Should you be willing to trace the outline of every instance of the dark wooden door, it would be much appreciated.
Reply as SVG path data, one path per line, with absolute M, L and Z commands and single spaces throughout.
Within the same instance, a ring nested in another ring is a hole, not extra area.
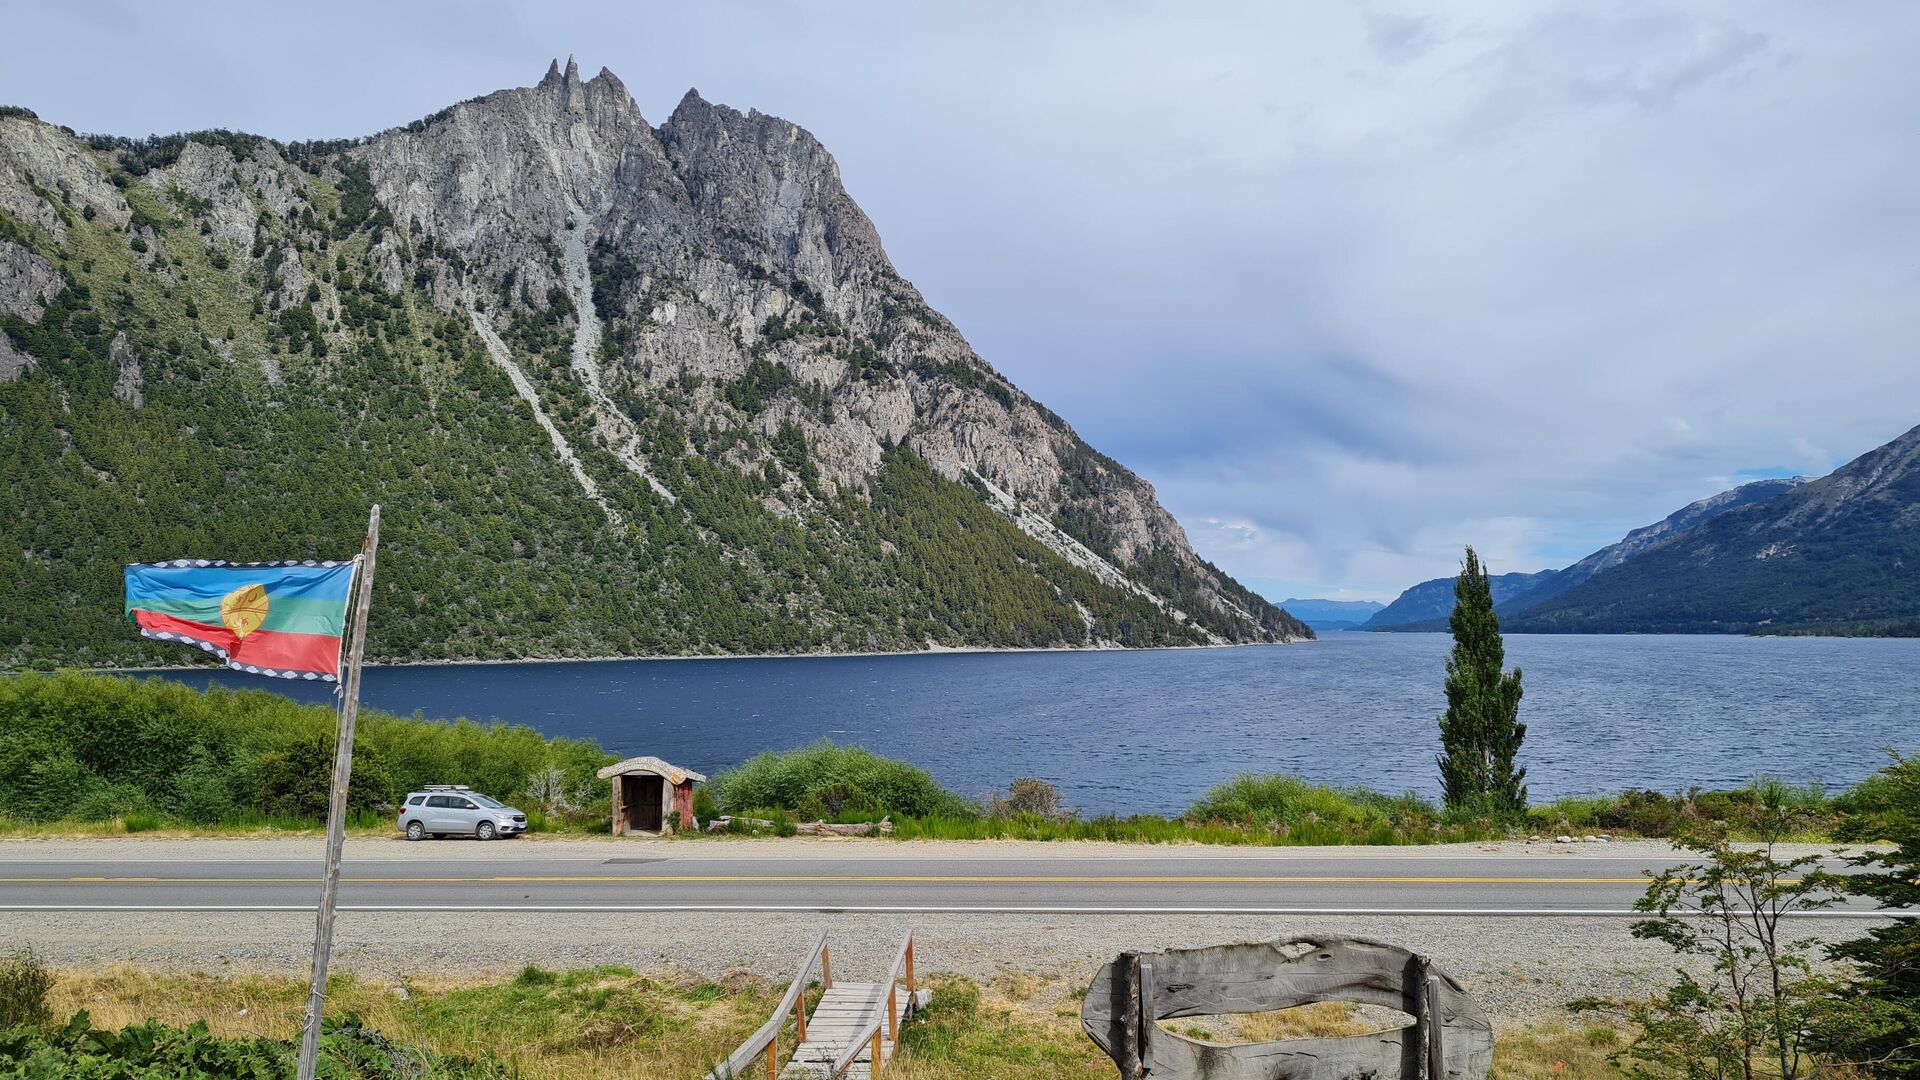
M 652 775 L 627 777 L 627 807 L 629 828 L 636 831 L 659 832 L 663 826 L 663 816 L 664 778 Z

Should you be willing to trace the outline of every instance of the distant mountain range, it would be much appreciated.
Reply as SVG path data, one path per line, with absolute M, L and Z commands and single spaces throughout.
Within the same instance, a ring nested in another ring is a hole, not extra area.
M 1280 603 L 1279 607 L 1318 632 L 1358 630 L 1386 606 L 1376 601 L 1348 601 L 1290 598 Z
M 1455 578 L 1447 577 L 1423 582 L 1411 587 L 1370 619 L 1361 629 L 1422 631 L 1443 630 L 1454 605 Z M 1492 576 L 1490 582 L 1497 611 L 1545 586 L 1559 571 L 1547 570 L 1534 573 L 1510 573 Z
M 1697 501 L 1562 570 L 1497 576 L 1492 581 L 1495 603 L 1506 628 L 1514 632 L 1645 633 L 1789 633 L 1920 634 L 1920 431 L 1918 427 L 1819 480 L 1796 477 L 1758 481 Z M 1443 578 L 1415 585 L 1363 625 L 1368 630 L 1443 631 L 1452 605 L 1453 578 Z

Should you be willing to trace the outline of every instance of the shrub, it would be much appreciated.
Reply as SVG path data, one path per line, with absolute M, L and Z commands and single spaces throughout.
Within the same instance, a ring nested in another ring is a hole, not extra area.
M 983 802 L 983 812 L 990 818 L 1005 818 L 1021 815 L 1030 816 L 1042 821 L 1065 821 L 1075 819 L 1077 812 L 1063 807 L 1061 797 L 1056 787 L 1044 779 L 1025 777 L 1017 778 L 1010 784 L 1008 794 L 1004 799 L 996 794 L 990 794 Z
M 799 818 L 808 821 L 824 820 L 828 821 L 863 820 L 885 813 L 885 808 L 873 796 L 852 784 L 836 780 L 810 791 L 797 808 Z
M 197 824 L 248 823 L 270 818 L 292 824 L 316 824 L 325 817 L 337 715 L 325 705 L 302 705 L 266 691 L 197 690 L 175 683 L 69 672 L 51 675 L 30 672 L 0 680 L 0 815 L 32 821 L 73 820 L 109 821 L 136 812 Z M 465 784 L 513 803 L 539 787 L 550 817 L 606 824 L 610 787 L 594 773 L 614 757 L 590 741 L 545 738 L 526 726 L 431 721 L 363 710 L 358 728 L 350 806 L 364 816 L 402 792 L 433 783 Z
M 1815 1040 L 1830 1056 L 1852 1062 L 1871 1063 L 1873 1076 L 1907 1080 L 1920 1079 L 1920 918 L 1906 917 L 1867 930 L 1864 936 L 1830 945 L 1828 956 L 1847 965 L 1837 996 L 1850 1004 L 1840 1021 L 1816 1031 Z M 1920 758 L 1895 755 L 1892 764 L 1861 785 L 1862 799 L 1873 802 L 1873 820 L 1867 837 L 1893 842 L 1894 848 L 1863 852 L 1850 859 L 1857 872 L 1843 876 L 1841 886 L 1849 894 L 1873 899 L 1882 908 L 1900 910 L 1911 916 L 1920 905 Z
M 304 738 L 283 749 L 270 752 L 260 759 L 257 807 L 271 817 L 298 818 L 323 818 L 328 814 L 337 739 L 331 735 L 318 735 Z M 353 765 L 348 787 L 347 803 L 349 811 L 377 811 L 393 803 L 392 781 L 378 752 L 356 741 L 353 750 Z
M 1189 810 L 1189 820 L 1212 821 L 1269 828 L 1325 825 L 1369 829 L 1382 826 L 1430 824 L 1439 816 L 1431 805 L 1412 793 L 1394 796 L 1362 788 L 1341 788 L 1313 784 L 1293 774 L 1240 774 L 1211 790 Z
M 1916 769 L 1912 759 L 1896 759 L 1896 765 L 1876 772 L 1851 789 L 1834 797 L 1831 806 L 1842 817 L 1837 833 L 1839 839 L 1854 842 L 1892 841 L 1905 827 L 1911 827 L 1910 818 L 1919 811 L 1908 802 L 1912 797 L 1910 776 Z
M 1873 796 L 1860 795 L 1876 782 L 1871 779 L 1853 792 L 1830 800 L 1818 784 L 1796 785 L 1763 776 L 1738 789 L 1706 790 L 1696 787 L 1671 794 L 1649 789 L 1631 789 L 1617 795 L 1572 797 L 1527 810 L 1527 824 L 1539 831 L 1612 830 L 1647 837 L 1672 837 L 1718 822 L 1738 836 L 1753 836 L 1765 830 L 1768 806 L 1789 808 L 1806 835 L 1828 835 L 1859 813 L 1870 813 Z
M 89 1014 L 82 1011 L 58 1028 L 0 1030 L 0 1074 L 24 1077 L 110 1077 L 128 1080 L 171 1080 L 176 1077 L 241 1078 L 292 1076 L 296 1046 L 287 1041 L 267 1038 L 222 1038 L 213 1036 L 203 1020 L 179 1029 L 152 1019 L 117 1031 L 93 1029 Z M 513 1074 L 498 1062 L 440 1055 L 429 1050 L 400 1044 L 365 1027 L 356 1016 L 327 1022 L 321 1042 L 321 1075 L 367 1080 L 505 1080 Z
M 1574 831 L 1589 831 L 1601 828 L 1601 816 L 1615 804 L 1614 796 L 1570 796 L 1547 804 L 1530 807 L 1527 812 L 1527 824 L 1536 831 L 1559 833 Z
M 754 807 L 774 808 L 797 813 L 810 796 L 837 782 L 868 795 L 876 806 L 897 816 L 975 816 L 979 812 L 971 802 L 941 787 L 925 769 L 882 757 L 860 747 L 842 747 L 825 740 L 803 749 L 759 754 L 739 767 L 716 774 L 709 786 L 719 806 L 736 815 Z
M 699 786 L 694 790 L 693 808 L 696 819 L 703 823 L 718 817 L 721 813 L 718 802 L 707 787 Z
M 1839 900 L 1838 879 L 1819 870 L 1820 854 L 1789 858 L 1777 855 L 1777 844 L 1804 828 L 1804 789 L 1758 783 L 1748 790 L 1753 802 L 1748 821 L 1761 840 L 1757 846 L 1733 844 L 1724 821 L 1684 827 L 1679 843 L 1699 860 L 1657 873 L 1635 909 L 1651 916 L 1631 924 L 1634 937 L 1662 942 L 1693 963 L 1676 969 L 1676 981 L 1650 997 L 1621 1000 L 1591 999 L 1573 1004 L 1579 1009 L 1609 1009 L 1624 1015 L 1638 1035 L 1611 1056 L 1631 1077 L 1771 1077 L 1782 1080 L 1827 1075 L 1816 1051 L 1816 1033 L 1847 1019 L 1851 1004 L 1834 994 L 1831 979 L 1815 970 L 1815 940 L 1791 938 L 1788 918 L 1821 910 Z
M 0 961 L 0 1030 L 21 1027 L 37 1027 L 49 1022 L 52 1015 L 45 999 L 53 984 L 52 974 L 33 951 L 23 948 Z

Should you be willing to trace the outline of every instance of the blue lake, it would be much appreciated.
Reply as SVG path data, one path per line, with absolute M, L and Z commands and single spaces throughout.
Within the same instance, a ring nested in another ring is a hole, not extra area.
M 788 748 L 827 738 L 920 763 L 952 789 L 976 796 L 1023 775 L 1047 778 L 1087 812 L 1173 812 L 1234 771 L 1292 770 L 1319 781 L 1437 794 L 1434 764 L 1447 635 L 1343 633 L 1306 645 L 1175 651 L 960 654 L 841 658 L 713 659 L 368 668 L 362 701 L 370 707 L 437 718 L 469 717 L 528 724 L 547 734 L 593 738 L 621 755 L 650 754 L 710 774 L 766 749 Z M 1920 749 L 1920 639 L 1755 638 L 1688 636 L 1511 636 L 1507 660 L 1525 670 L 1523 759 L 1534 800 L 1627 787 L 1735 786 L 1760 773 L 1842 787 L 1886 763 L 1885 748 Z M 275 690 L 305 700 L 330 701 L 327 688 L 224 671 L 180 671 L 166 675 L 182 682 Z

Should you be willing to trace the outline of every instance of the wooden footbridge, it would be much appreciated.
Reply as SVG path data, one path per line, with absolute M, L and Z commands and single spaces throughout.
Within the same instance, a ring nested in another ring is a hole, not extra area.
M 887 1062 L 894 1056 L 900 1025 L 921 1006 L 923 993 L 915 986 L 913 933 L 905 934 L 885 978 L 879 982 L 835 982 L 826 932 L 820 933 L 770 1019 L 709 1074 L 708 1080 L 743 1080 L 763 1072 L 767 1080 L 861 1080 L 885 1076 Z M 794 1025 L 791 1055 L 782 1069 L 780 1037 L 791 1013 Z M 806 991 L 817 970 L 822 992 L 810 1015 L 806 1007 Z

